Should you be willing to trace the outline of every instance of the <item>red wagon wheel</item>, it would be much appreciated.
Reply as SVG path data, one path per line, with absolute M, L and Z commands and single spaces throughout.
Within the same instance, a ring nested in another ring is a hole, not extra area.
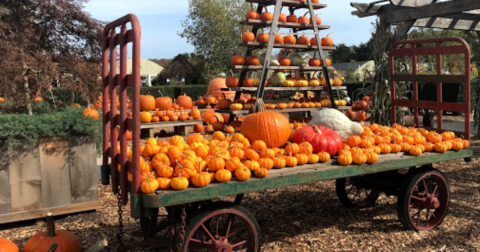
M 185 229 L 186 234 L 183 249 L 184 252 L 200 251 L 213 252 L 231 252 L 235 251 L 260 252 L 261 240 L 260 229 L 256 220 L 253 215 L 244 208 L 240 206 L 232 206 L 230 207 L 213 209 L 197 215 L 189 220 Z
M 379 196 L 380 190 L 374 187 L 369 187 L 364 180 L 360 177 L 351 177 L 349 178 L 342 178 L 336 180 L 336 192 L 339 199 L 342 204 L 347 207 L 353 207 L 364 208 L 372 206 L 375 203 Z
M 437 170 L 432 170 L 414 175 L 411 179 L 407 187 L 400 193 L 397 204 L 397 211 L 398 217 L 404 227 L 407 229 L 419 231 L 428 231 L 433 229 L 440 225 L 446 215 L 449 206 L 450 194 L 448 182 L 442 173 Z

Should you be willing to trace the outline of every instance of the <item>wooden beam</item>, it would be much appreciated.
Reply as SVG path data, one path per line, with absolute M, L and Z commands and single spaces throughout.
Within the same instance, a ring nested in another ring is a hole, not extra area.
M 352 15 L 355 15 L 359 17 L 365 17 L 369 16 L 378 15 L 379 13 L 379 11 L 383 5 L 379 5 L 372 3 L 361 3 L 353 2 L 352 1 L 351 6 L 357 9 L 357 11 L 352 12 Z
M 436 2 L 438 0 L 390 0 L 390 3 L 393 5 L 408 7 L 418 7 L 428 5 Z
M 415 8 L 409 7 L 404 7 L 392 5 L 388 5 L 382 6 L 381 10 L 382 14 L 386 23 L 393 23 L 410 20 L 426 18 L 434 16 L 441 16 L 464 12 L 473 10 L 480 9 L 480 1 L 476 0 L 454 0 L 456 1 L 442 2 L 438 3 Z
M 408 32 L 411 28 L 415 22 L 415 20 L 411 20 L 407 21 L 397 30 L 393 36 L 392 43 L 392 44 L 397 42 L 405 38 L 405 37 L 408 33 Z
M 437 18 L 433 17 L 431 18 L 425 18 L 417 20 L 413 25 L 415 27 L 436 28 L 449 29 L 461 30 L 480 31 L 480 20 L 465 20 L 446 18 Z

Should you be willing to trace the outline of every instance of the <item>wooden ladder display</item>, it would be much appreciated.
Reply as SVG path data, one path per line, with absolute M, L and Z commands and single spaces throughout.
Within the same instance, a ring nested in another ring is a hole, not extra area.
M 266 6 L 275 4 L 275 8 L 272 21 L 246 20 L 245 25 L 253 25 L 252 31 L 253 35 L 257 33 L 259 27 L 270 27 L 269 38 L 268 42 L 266 46 L 265 59 L 263 66 L 259 85 L 257 89 L 257 98 L 263 98 L 265 86 L 267 80 L 268 70 L 273 68 L 270 65 L 272 53 L 275 43 L 275 36 L 278 32 L 277 27 L 292 28 L 296 38 L 298 38 L 297 32 L 301 29 L 304 30 L 313 28 L 316 41 L 316 49 L 312 46 L 298 46 L 299 49 L 311 48 L 310 50 L 318 50 L 319 58 L 321 62 L 321 69 L 326 82 L 326 87 L 331 103 L 331 107 L 336 108 L 327 66 L 326 64 L 324 50 L 321 44 L 321 40 L 319 34 L 319 26 L 315 21 L 314 5 L 311 0 L 307 0 L 304 2 L 289 0 L 264 1 L 256 0 L 245 0 L 248 2 L 253 3 L 257 3 L 257 13 L 261 13 L 262 9 Z M 286 25 L 287 23 L 279 24 L 278 18 L 284 5 L 285 6 L 289 6 L 290 15 L 292 15 L 296 9 L 308 8 L 308 12 L 313 21 L 311 26 L 309 25 L 290 25 Z M 239 79 L 239 87 L 242 87 L 248 71 L 253 70 L 248 67 L 240 68 L 241 71 Z M 252 55 L 252 51 L 259 47 L 249 47 L 247 42 L 247 52 L 246 50 L 245 58 Z M 326 4 L 319 4 L 315 3 L 316 9 L 325 8 Z M 303 67 L 299 66 L 297 67 L 288 67 L 288 68 L 302 71 Z M 241 92 L 237 90 L 235 97 L 235 100 L 240 98 Z M 254 107 L 253 113 L 259 112 L 257 106 Z M 229 123 L 234 119 L 231 115 Z M 329 27 L 322 26 L 323 30 Z

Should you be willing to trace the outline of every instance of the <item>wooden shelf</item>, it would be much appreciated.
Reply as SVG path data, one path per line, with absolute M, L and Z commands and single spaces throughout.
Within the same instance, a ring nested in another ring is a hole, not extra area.
M 312 24 L 295 23 L 291 22 L 278 22 L 278 27 L 283 28 L 294 28 L 301 31 L 302 30 L 313 30 L 314 28 Z M 260 28 L 270 27 L 272 25 L 272 21 L 268 21 L 256 19 L 249 19 L 247 20 L 241 21 L 240 24 L 245 25 L 254 26 Z M 318 30 L 326 30 L 332 28 L 328 25 L 317 25 Z
M 299 49 L 303 51 L 307 51 L 316 50 L 318 49 L 318 46 L 307 45 L 299 44 L 274 44 L 273 47 L 276 48 L 295 49 Z M 260 48 L 266 48 L 268 44 L 269 43 L 251 42 L 244 42 L 239 44 L 240 46 Z M 322 46 L 323 51 L 328 50 L 334 50 L 337 48 L 332 46 L 326 47 L 328 46 Z
M 309 86 L 307 87 L 265 87 L 264 90 L 267 91 L 320 91 L 327 90 L 326 86 L 322 86 L 314 87 Z M 252 92 L 256 92 L 258 88 L 259 87 L 237 87 L 233 88 L 222 88 L 221 91 L 237 91 Z M 344 90 L 348 88 L 345 86 L 332 86 L 332 90 Z
M 306 66 L 269 66 L 269 70 L 296 70 L 305 72 L 310 71 L 321 71 L 324 69 L 320 66 L 316 67 Z M 254 71 L 263 70 L 263 65 L 234 65 L 230 67 L 230 68 L 234 70 L 249 70 Z M 326 68 L 330 69 L 328 70 L 333 70 L 333 66 L 330 66 Z
M 184 121 L 175 121 L 161 122 L 141 123 L 140 125 L 140 129 L 146 129 L 159 128 L 166 127 L 185 126 L 190 126 L 198 124 L 203 124 L 203 120 L 188 120 Z
M 283 113 L 306 112 L 309 111 L 309 112 L 313 112 L 317 111 L 321 109 L 328 108 L 326 107 L 316 107 L 314 108 L 296 108 L 276 109 L 267 109 L 267 111 L 273 111 Z M 253 110 L 220 110 L 216 109 L 215 111 L 219 113 L 231 114 L 240 115 L 245 114 L 249 114 L 253 112 Z M 350 106 L 338 106 L 337 109 L 340 110 L 346 110 L 350 109 Z
M 297 0 L 283 0 L 282 5 L 285 6 L 296 8 L 308 8 L 308 6 L 306 2 L 301 2 Z M 256 3 L 268 6 L 268 5 L 272 5 L 276 4 L 276 1 L 274 0 L 267 1 L 257 0 L 246 0 L 246 2 L 252 3 Z M 312 6 L 314 10 L 321 9 L 327 7 L 327 5 L 326 4 L 318 3 L 312 3 Z

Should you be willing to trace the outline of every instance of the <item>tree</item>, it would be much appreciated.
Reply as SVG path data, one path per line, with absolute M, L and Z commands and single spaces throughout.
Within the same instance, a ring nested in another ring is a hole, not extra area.
M 353 51 L 351 47 L 347 46 L 343 43 L 341 43 L 337 45 L 335 50 L 330 52 L 330 57 L 331 55 L 332 62 L 336 63 L 343 62 L 349 62 L 353 59 L 352 58 Z
M 238 23 L 245 18 L 245 15 L 250 9 L 244 0 L 189 0 L 189 14 L 186 19 L 182 23 L 183 30 L 178 34 L 194 46 L 196 55 L 205 58 L 206 70 L 203 74 L 204 79 L 208 79 L 220 72 L 226 72 L 230 61 L 231 57 L 238 54 L 244 54 L 245 48 L 239 47 L 240 37 L 241 33 L 247 28 Z
M 0 93 L 14 101 L 18 107 L 23 107 L 31 115 L 31 97 L 39 94 L 43 88 L 48 88 L 54 82 L 78 92 L 86 99 L 98 90 L 100 73 L 101 37 L 102 23 L 92 18 L 82 10 L 85 0 L 3 0 L 0 6 L 0 61 Z

